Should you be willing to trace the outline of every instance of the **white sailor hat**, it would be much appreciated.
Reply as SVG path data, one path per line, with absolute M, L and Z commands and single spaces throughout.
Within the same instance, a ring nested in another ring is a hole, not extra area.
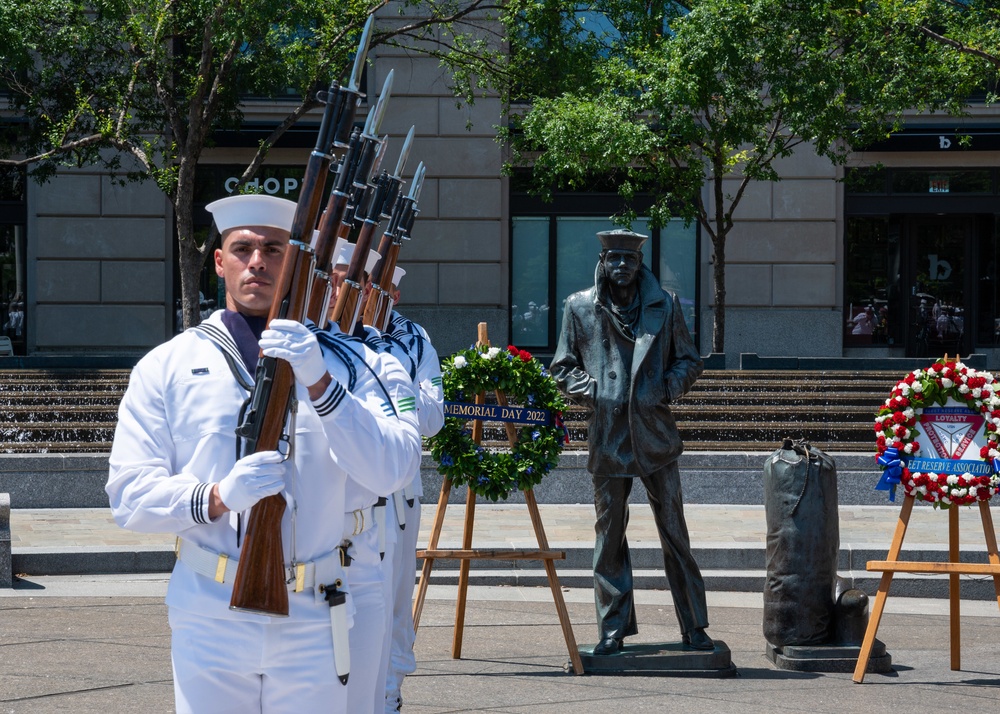
M 401 280 L 405 275 L 406 271 L 400 267 L 396 266 L 394 269 L 392 284 L 398 287 Z
M 272 227 L 290 231 L 295 213 L 296 202 L 268 195 L 256 194 L 230 196 L 210 203 L 205 207 L 213 216 L 216 225 L 220 233 L 234 228 L 255 226 Z
M 349 265 L 353 256 L 355 245 L 342 238 L 338 238 L 334 251 L 333 266 L 344 265 Z M 380 258 L 380 254 L 374 250 L 370 250 L 366 264 L 363 271 L 369 274 Z

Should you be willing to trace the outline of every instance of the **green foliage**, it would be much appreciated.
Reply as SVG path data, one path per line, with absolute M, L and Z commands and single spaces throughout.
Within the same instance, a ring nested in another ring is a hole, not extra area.
M 516 446 L 511 450 L 496 450 L 480 446 L 473 441 L 465 418 L 448 417 L 440 431 L 428 441 L 432 455 L 439 464 L 438 470 L 456 485 L 465 485 L 475 493 L 493 501 L 505 498 L 513 490 L 531 489 L 557 464 L 562 449 L 563 429 L 557 424 L 524 426 L 519 429 Z M 528 353 L 511 346 L 506 352 L 498 348 L 462 350 L 444 361 L 442 374 L 445 400 L 449 402 L 470 402 L 478 394 L 498 391 L 506 395 L 511 404 L 548 411 L 560 417 L 565 403 L 554 381 L 542 365 Z
M 699 223 L 713 245 L 715 263 L 716 351 L 723 351 L 725 242 L 749 181 L 779 181 L 778 161 L 806 146 L 839 164 L 855 149 L 898 129 L 904 110 L 960 110 L 968 93 L 983 82 L 985 60 L 944 50 L 924 33 L 903 25 L 900 18 L 943 3 L 926 0 L 859 3 L 854 0 L 695 0 L 685 10 L 676 5 L 614 0 L 589 5 L 591 15 L 602 15 L 605 32 L 599 37 L 583 33 L 573 20 L 576 5 L 547 2 L 533 10 L 515 3 L 506 21 L 511 29 L 512 63 L 523 57 L 548 64 L 531 72 L 514 67 L 507 76 L 494 76 L 515 116 L 500 137 L 513 148 L 508 170 L 521 163 L 533 166 L 534 190 L 544 196 L 555 187 L 582 188 L 595 175 L 613 176 L 625 198 L 641 188 L 656 198 L 651 214 L 654 225 L 676 215 Z M 617 219 L 627 224 L 635 216 L 626 213 Z
M 116 180 L 152 180 L 172 200 L 179 244 L 185 319 L 196 315 L 198 274 L 210 249 L 193 231 L 193 202 L 196 167 L 215 130 L 241 127 L 247 99 L 285 100 L 271 102 L 269 109 L 286 108 L 273 133 L 249 163 L 246 178 L 251 178 L 267 150 L 286 128 L 316 105 L 315 92 L 344 77 L 351 66 L 361 31 L 369 14 L 385 6 L 372 0 L 3 0 L 0 7 L 0 97 L 16 120 L 3 125 L 0 135 L 0 164 L 27 165 L 36 180 L 48 178 L 61 166 L 95 165 L 117 173 Z M 420 14 L 374 35 L 371 46 L 388 41 L 428 40 L 420 49 L 435 54 L 436 30 L 463 22 L 455 36 L 476 24 L 462 17 L 457 0 L 403 0 L 399 10 Z M 473 0 L 459 4 L 468 13 L 487 0 Z

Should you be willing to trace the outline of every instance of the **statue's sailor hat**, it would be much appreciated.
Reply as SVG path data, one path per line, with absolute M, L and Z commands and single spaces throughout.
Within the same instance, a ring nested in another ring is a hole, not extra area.
M 333 255 L 333 266 L 343 265 L 348 266 L 352 259 L 355 247 L 355 245 L 342 238 L 338 238 Z M 380 258 L 380 254 L 375 250 L 370 250 L 363 272 L 370 273 Z
M 398 287 L 401 280 L 405 275 L 406 271 L 400 267 L 396 266 L 394 269 L 392 284 Z
M 625 229 L 614 230 L 598 232 L 597 236 L 600 241 L 602 246 L 602 250 L 621 250 L 637 252 L 641 252 L 644 243 L 648 237 Z
M 216 225 L 220 233 L 234 228 L 255 226 L 279 228 L 290 232 L 296 208 L 295 202 L 273 196 L 256 194 L 230 196 L 210 203 L 205 207 L 213 216 Z

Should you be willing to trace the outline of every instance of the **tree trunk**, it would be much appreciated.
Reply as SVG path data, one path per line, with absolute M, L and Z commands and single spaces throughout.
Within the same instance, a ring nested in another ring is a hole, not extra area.
M 713 275 L 714 289 L 714 323 L 712 349 L 713 353 L 725 353 L 725 316 L 726 298 L 725 275 L 725 244 L 726 234 L 719 230 L 712 239 L 714 255 Z
M 725 243 L 728 232 L 731 227 L 731 211 L 728 215 L 725 210 L 725 193 L 723 188 L 724 166 L 721 154 L 716 154 L 712 161 L 713 174 L 712 179 L 714 195 L 714 233 L 710 230 L 715 261 L 713 268 L 714 295 L 715 309 L 714 316 L 713 353 L 725 353 L 725 320 L 726 298 L 725 271 Z
M 178 180 L 174 205 L 178 245 L 178 256 L 181 287 L 181 301 L 184 329 L 197 325 L 201 320 L 199 287 L 201 274 L 207 254 L 207 246 L 198 246 L 195 239 L 193 220 L 194 186 L 194 168 L 197 160 L 186 160 L 182 158 L 178 173 Z

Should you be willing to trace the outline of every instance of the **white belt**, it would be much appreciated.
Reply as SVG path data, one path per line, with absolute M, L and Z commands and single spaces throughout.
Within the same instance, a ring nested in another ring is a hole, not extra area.
M 414 484 L 415 479 L 409 482 L 404 488 L 403 491 L 404 497 L 407 501 L 407 505 L 412 507 L 414 499 L 416 498 L 417 492 L 416 488 Z
M 374 510 L 374 506 L 367 507 L 350 511 L 345 514 L 345 522 L 343 534 L 344 537 L 357 536 L 375 526 Z
M 176 541 L 175 552 L 177 558 L 193 571 L 221 583 L 231 583 L 235 577 L 238 565 L 238 558 L 218 553 L 178 537 Z M 316 564 L 323 562 L 330 558 L 342 558 L 341 550 L 337 549 L 315 561 L 285 566 L 287 588 L 293 592 L 299 592 L 314 587 Z

